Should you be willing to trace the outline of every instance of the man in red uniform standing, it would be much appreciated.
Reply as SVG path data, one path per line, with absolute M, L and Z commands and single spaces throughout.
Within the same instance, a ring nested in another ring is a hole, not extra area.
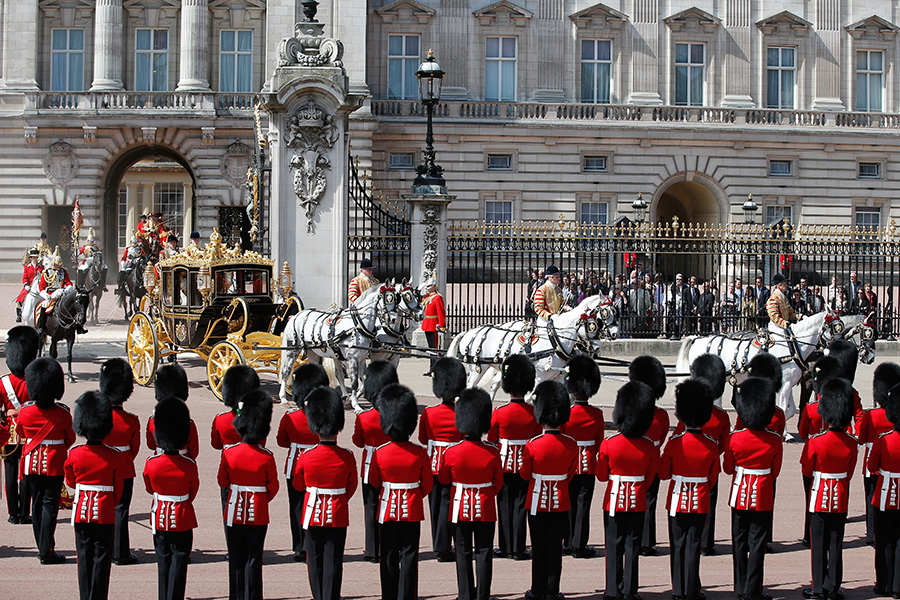
M 422 302 L 424 309 L 424 319 L 421 326 L 426 338 L 429 347 L 435 349 L 439 348 L 439 333 L 446 332 L 446 313 L 444 300 L 437 287 L 437 275 L 436 270 L 423 285 L 424 291 Z M 436 359 L 431 359 L 431 366 L 433 369 Z
M 23 274 L 22 279 L 23 287 L 16 299 L 16 323 L 22 322 L 22 306 L 25 299 L 30 291 L 36 277 L 40 275 L 43 269 L 43 265 L 39 261 L 39 250 L 35 247 L 28 250 L 23 266 Z
M 875 596 L 900 596 L 900 567 L 895 558 L 900 555 L 900 385 L 895 385 L 889 392 L 884 404 L 887 419 L 892 423 L 893 429 L 883 434 L 874 442 L 869 455 L 867 468 L 871 471 L 879 474 L 875 493 L 871 501 L 876 509 L 875 524 L 875 585 L 873 592 Z

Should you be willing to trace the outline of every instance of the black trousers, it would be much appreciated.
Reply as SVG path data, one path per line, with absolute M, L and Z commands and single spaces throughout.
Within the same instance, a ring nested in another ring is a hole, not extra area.
M 366 558 L 372 558 L 377 559 L 380 555 L 380 529 L 381 525 L 378 523 L 377 514 L 381 489 L 366 483 L 362 483 L 361 486 L 364 509 L 365 535 L 365 547 L 364 554 Z
M 438 337 L 439 333 L 436 331 L 423 331 L 429 348 L 436 349 L 438 348 Z M 430 367 L 433 368 L 435 363 L 439 359 L 435 358 L 430 358 Z
M 805 476 L 802 476 L 805 496 L 804 513 L 804 521 L 803 540 L 810 541 L 810 514 L 808 510 L 810 498 L 812 482 L 812 477 Z
M 656 519 L 657 507 L 657 501 L 660 485 L 660 479 L 656 475 L 647 490 L 646 501 L 647 509 L 645 513 L 645 519 L 642 537 L 642 548 L 657 547 Z
M 29 516 L 31 512 L 29 495 L 26 482 L 19 479 L 20 461 L 22 446 L 6 445 L 5 449 L 11 453 L 4 459 L 5 483 L 5 491 L 9 516 L 19 519 Z
M 626 596 L 638 594 L 639 576 L 638 561 L 640 556 L 641 540 L 644 526 L 645 512 L 618 512 L 611 517 L 609 511 L 604 511 L 605 544 L 606 550 L 606 594 L 610 596 Z
M 421 522 L 386 522 L 381 525 L 381 542 L 380 569 L 382 600 L 416 600 L 418 595 L 418 560 Z
M 53 552 L 55 547 L 55 534 L 61 490 L 63 483 L 63 476 L 27 475 L 26 480 L 32 504 L 32 525 L 39 556 L 46 556 Z
M 761 596 L 764 577 L 764 567 L 765 549 L 773 518 L 773 511 L 753 511 L 732 509 L 733 571 L 733 577 L 735 593 L 739 596 L 756 597 Z
M 829 593 L 839 591 L 842 583 L 842 550 L 846 518 L 846 513 L 823 513 L 817 512 L 810 514 L 810 529 L 812 588 L 814 593 L 822 594 L 826 589 Z
M 458 589 L 458 600 L 489 600 L 491 587 L 492 575 L 493 542 L 495 527 L 495 522 L 473 522 L 467 521 L 454 524 L 454 542 L 456 549 L 456 558 Z M 473 573 L 473 558 L 476 566 Z
M 292 550 L 294 554 L 306 551 L 304 539 L 305 537 L 305 531 L 302 527 L 303 500 L 305 496 L 305 492 L 297 490 L 292 486 L 292 478 L 286 478 L 286 485 L 288 496 L 289 517 L 292 543 Z
M 565 547 L 574 550 L 584 549 L 588 545 L 590 530 L 590 514 L 596 479 L 593 474 L 575 474 L 569 482 L 569 491 L 571 506 L 569 513 L 569 526 L 565 540 Z
M 709 497 L 709 510 L 701 535 L 701 549 L 707 550 L 715 548 L 715 533 L 716 511 L 718 496 L 718 480 L 715 485 L 710 486 Z
M 129 520 L 130 504 L 132 500 L 133 492 L 134 478 L 128 478 L 124 480 L 122 496 L 116 506 L 115 511 L 115 527 L 113 545 L 112 550 L 113 560 L 130 557 L 131 552 L 128 525 Z
M 872 503 L 878 479 L 878 474 L 872 477 L 867 476 L 863 478 L 865 497 L 866 523 L 866 536 L 865 540 L 867 544 L 873 544 L 875 539 L 875 529 L 876 525 L 875 520 L 876 514 L 878 510 Z
M 231 525 L 226 537 L 229 559 L 229 597 L 238 600 L 263 600 L 262 563 L 264 543 L 267 531 L 267 525 Z
M 193 529 L 184 531 L 157 531 L 153 538 L 158 567 L 158 600 L 184 600 L 185 594 L 188 564 L 193 542 Z
M 693 596 L 700 594 L 700 565 L 701 549 L 700 538 L 706 517 L 706 513 L 678 513 L 673 517 L 669 516 L 670 556 L 670 566 L 672 582 L 672 595 Z
M 305 540 L 310 588 L 314 600 L 341 600 L 341 591 L 344 553 L 347 527 L 326 527 L 310 526 L 306 533 Z
M 429 494 L 429 502 L 433 548 L 434 552 L 448 552 L 451 547 L 451 538 L 449 516 L 449 509 L 451 490 L 452 486 L 438 482 L 435 476 L 434 486 Z
M 111 550 L 114 532 L 114 524 L 76 523 L 74 527 L 77 558 L 77 567 L 80 596 L 81 600 L 106 600 L 108 596 L 111 565 Z
M 529 483 L 516 473 L 504 473 L 504 485 L 497 497 L 498 507 L 498 549 L 505 554 L 523 554 L 526 549 L 526 514 L 525 503 Z
M 564 538 L 568 522 L 568 516 L 567 512 L 539 512 L 534 515 L 529 514 L 528 519 L 531 538 L 532 558 L 532 575 L 531 590 L 537 599 L 547 598 L 552 600 L 558 597 L 559 593 L 562 565 L 562 553 Z
M 875 524 L 875 561 L 876 587 L 890 594 L 900 594 L 900 510 L 891 510 L 881 511 L 876 509 Z

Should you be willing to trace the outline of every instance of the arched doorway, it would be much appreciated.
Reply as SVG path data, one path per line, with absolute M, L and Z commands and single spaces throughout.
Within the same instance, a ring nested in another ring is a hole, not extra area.
M 679 221 L 683 224 L 691 223 L 696 224 L 716 224 L 721 222 L 723 214 L 720 210 L 716 192 L 707 184 L 696 179 L 688 180 L 684 179 L 672 183 L 662 189 L 656 202 L 656 222 L 668 223 L 672 221 L 673 216 L 677 216 Z

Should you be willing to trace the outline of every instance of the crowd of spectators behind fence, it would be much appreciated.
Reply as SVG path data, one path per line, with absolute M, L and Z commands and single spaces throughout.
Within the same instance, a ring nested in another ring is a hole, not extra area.
M 618 313 L 620 337 L 654 337 L 679 339 L 682 335 L 724 333 L 749 330 L 767 326 L 768 318 L 765 307 L 771 293 L 770 287 L 761 276 L 745 283 L 741 277 L 734 277 L 722 290 L 716 278 L 704 279 L 679 273 L 669 279 L 660 273 L 651 274 L 639 263 L 626 274 L 613 274 L 604 269 L 563 272 L 560 282 L 564 303 L 570 307 L 575 307 L 588 296 L 601 294 L 611 299 Z M 806 277 L 787 274 L 792 284 L 788 294 L 790 304 L 798 314 L 808 316 L 829 308 L 841 315 L 856 314 L 869 315 L 874 314 L 883 336 L 891 336 L 893 311 L 891 287 L 887 289 L 885 306 L 879 304 L 877 295 L 870 282 L 860 283 L 856 272 L 851 272 L 849 282 L 843 285 L 838 276 L 832 276 L 830 286 L 809 285 Z M 526 310 L 527 316 L 533 316 L 531 305 L 535 290 L 544 282 L 543 270 L 529 270 Z

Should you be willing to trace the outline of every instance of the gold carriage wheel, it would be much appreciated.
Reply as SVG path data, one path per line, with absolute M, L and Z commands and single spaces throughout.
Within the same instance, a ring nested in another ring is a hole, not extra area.
M 308 357 L 302 350 L 295 360 L 290 373 L 287 378 L 285 383 L 287 395 L 292 396 L 293 372 L 301 365 L 308 362 Z M 280 377 L 283 352 L 279 352 L 277 368 Z
M 135 382 L 143 386 L 150 385 L 159 363 L 158 339 L 154 324 L 145 312 L 138 312 L 130 319 L 126 342 L 126 352 L 128 361 L 132 369 Z
M 238 346 L 231 342 L 227 341 L 222 341 L 213 346 L 207 360 L 207 375 L 210 388 L 218 399 L 222 400 L 221 387 L 225 372 L 232 366 L 247 364 L 242 352 Z

